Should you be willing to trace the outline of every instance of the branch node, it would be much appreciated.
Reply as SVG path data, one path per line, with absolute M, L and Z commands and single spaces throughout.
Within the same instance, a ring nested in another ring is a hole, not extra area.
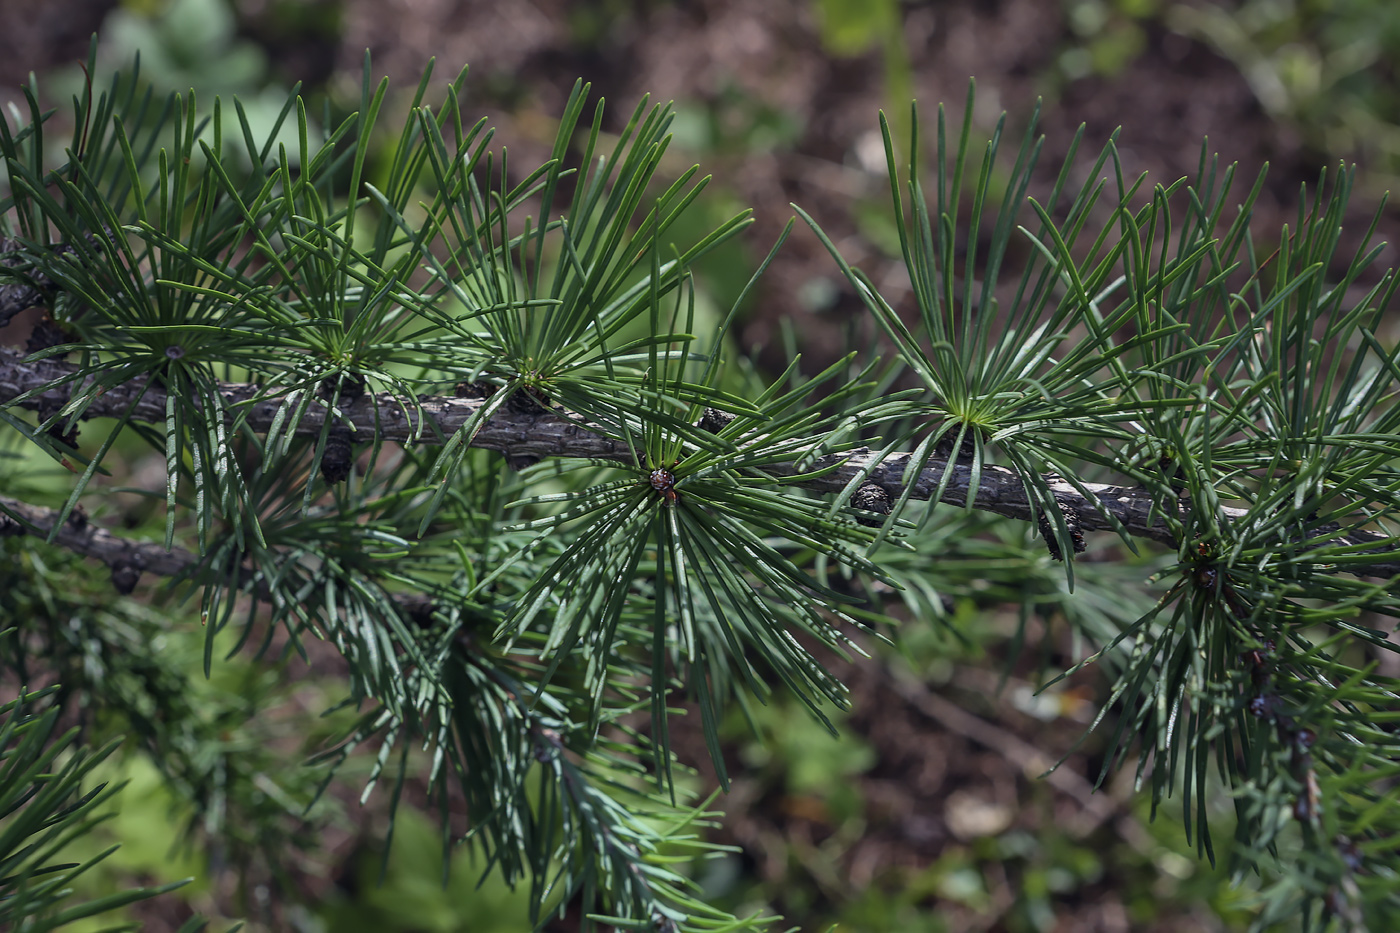
M 1074 554 L 1085 552 L 1086 547 L 1078 511 L 1067 503 L 1057 500 L 1057 504 L 1069 532 Z M 1064 557 L 1053 525 L 1044 511 L 1037 511 L 1037 524 L 1050 556 L 1057 561 L 1063 561 Z
M 471 382 L 464 381 L 457 384 L 454 389 L 454 396 L 460 399 L 483 400 L 490 398 L 496 391 L 498 387 L 493 384 L 481 381 Z
M 861 514 L 861 512 L 876 513 L 880 515 L 888 515 L 892 506 L 890 494 L 881 486 L 872 482 L 866 482 L 857 488 L 850 501 L 852 508 L 858 510 L 855 516 L 857 522 L 868 527 L 879 527 L 884 521 L 871 515 Z
M 711 407 L 707 407 L 697 426 L 700 429 L 713 434 L 718 434 L 735 419 L 736 415 Z
M 33 354 L 70 342 L 71 338 L 63 327 L 54 320 L 50 312 L 46 311 L 34 326 L 26 341 L 25 349 L 27 354 Z M 66 358 L 67 354 L 58 354 L 56 358 Z
M 344 481 L 350 476 L 353 460 L 353 447 L 349 428 L 341 424 L 335 424 L 329 429 L 320 464 L 320 471 L 324 480 L 329 484 L 336 484 Z
M 511 410 L 519 414 L 534 415 L 552 410 L 552 400 L 546 392 L 536 386 L 526 385 L 518 388 L 511 394 L 506 403 Z
M 133 592 L 140 578 L 142 571 L 135 563 L 127 560 L 118 560 L 111 565 L 111 580 L 114 588 L 122 595 L 128 595 Z
M 8 515 L 0 512 L 0 538 L 13 537 L 20 537 L 26 534 L 27 530 L 23 524 L 15 520 Z

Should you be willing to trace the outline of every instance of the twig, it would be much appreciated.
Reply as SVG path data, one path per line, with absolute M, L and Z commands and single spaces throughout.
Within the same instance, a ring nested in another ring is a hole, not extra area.
M 91 521 L 81 508 L 73 511 L 54 536 L 53 543 L 74 553 L 99 560 L 110 568 L 114 586 L 123 593 L 131 593 L 143 572 L 172 578 L 188 571 L 201 561 L 197 554 L 177 546 L 167 550 L 161 543 L 137 541 L 115 534 Z M 28 534 L 46 538 L 59 523 L 60 511 L 26 503 L 8 496 L 0 496 L 0 537 Z M 424 619 L 433 614 L 434 604 L 432 597 L 417 593 L 393 593 L 393 601 L 410 617 Z M 270 599 L 271 592 L 265 580 L 244 565 L 241 582 L 259 599 Z
M 194 554 L 181 548 L 165 549 L 161 544 L 134 541 L 114 534 L 89 520 L 85 512 L 76 508 L 53 536 L 53 543 L 75 553 L 100 560 L 112 570 L 114 585 L 123 592 L 131 592 L 141 572 L 147 571 L 162 576 L 175 576 L 198 561 Z M 47 537 L 57 525 L 60 513 L 55 510 L 29 504 L 10 497 L 0 496 L 0 536 L 11 536 L 27 533 Z
M 45 299 L 42 293 L 34 287 L 23 284 L 0 285 L 0 327 L 6 326 L 13 317 L 26 310 L 44 303 Z M 8 238 L 0 237 L 0 257 L 15 250 L 15 244 Z M 0 258 L 0 265 L 13 266 L 15 261 Z
M 560 413 L 506 405 L 480 427 L 470 444 L 514 456 L 596 458 L 631 464 L 632 456 L 628 446 Z M 421 423 L 414 409 L 388 393 L 366 394 L 339 407 L 361 444 L 374 439 L 403 443 L 436 443 L 450 436 L 486 403 L 482 400 L 433 396 L 418 397 L 415 404 L 427 423 Z M 1077 513 L 1082 530 L 1112 530 L 1115 518 L 1131 535 L 1178 546 L 1149 489 L 1098 483 L 1081 484 L 1099 500 L 1097 506 L 1061 477 L 1047 476 L 1047 484 L 1061 504 Z M 0 406 L 24 395 L 21 406 L 50 413 L 69 402 L 76 365 L 52 358 L 26 363 L 21 352 L 0 346 Z M 903 475 L 911 455 L 895 452 L 872 467 L 878 455 L 864 447 L 818 456 L 802 464 L 800 472 L 809 473 L 833 466 L 830 473 L 800 482 L 805 488 L 828 493 L 840 491 L 866 470 L 870 481 L 897 497 L 903 489 Z M 162 424 L 167 414 L 165 389 L 139 379 L 112 388 L 86 408 L 83 418 L 112 417 Z M 1003 467 L 984 464 L 975 494 L 975 507 L 1015 519 L 1035 521 L 1039 513 L 1016 474 Z M 266 387 L 253 384 L 223 384 L 220 392 L 225 408 L 239 411 L 249 429 L 261 434 L 270 428 L 287 399 L 266 394 Z M 935 493 L 946 469 L 952 473 L 939 501 L 963 506 L 971 489 L 972 467 L 934 458 L 913 482 L 912 497 L 927 500 Z M 1363 546 L 1379 551 L 1374 561 L 1337 568 L 1380 578 L 1400 575 L 1391 536 L 1356 531 L 1329 541 L 1329 545 Z M 294 429 L 298 436 L 318 436 L 327 413 L 322 406 L 312 405 Z M 795 476 L 800 470 L 797 461 L 769 465 L 767 471 L 778 476 Z M 1221 507 L 1224 519 L 1237 522 L 1249 514 L 1244 508 Z M 1315 538 L 1338 532 L 1336 523 L 1313 531 Z

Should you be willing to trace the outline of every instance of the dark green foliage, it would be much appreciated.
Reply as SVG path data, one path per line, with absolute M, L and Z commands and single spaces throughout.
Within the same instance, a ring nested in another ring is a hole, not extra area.
M 60 707 L 54 703 L 56 686 L 34 693 L 25 692 L 0 708 L 0 739 L 0 923 L 17 933 L 46 931 L 178 888 L 186 881 L 155 888 L 128 890 L 90 901 L 73 902 L 71 885 L 76 878 L 112 853 L 112 848 L 81 864 L 61 860 L 66 845 L 91 831 L 104 817 L 103 807 L 120 788 L 104 784 L 92 784 L 93 771 L 116 749 L 117 741 L 95 751 L 79 745 L 76 727 L 60 732 Z M 0 635 L 14 639 L 13 628 Z
M 926 390 L 923 423 L 932 422 L 905 475 L 911 478 L 934 458 L 943 438 L 957 436 L 948 449 L 968 450 L 974 474 L 993 448 L 1015 470 L 1058 540 L 1056 556 L 1076 542 L 1046 479 L 1065 480 L 1094 504 L 1087 480 L 1127 476 L 1154 494 L 1153 510 L 1179 543 L 1178 562 L 1158 574 L 1172 585 L 1157 603 L 1085 662 L 1106 660 L 1119 670 L 1110 708 L 1122 709 L 1102 778 L 1132 753 L 1156 803 L 1180 793 L 1189 839 L 1214 859 L 1206 802 L 1217 774 L 1234 798 L 1239 821 L 1231 859 L 1240 874 L 1279 867 L 1282 876 L 1264 891 L 1261 926 L 1293 917 L 1379 925 L 1398 908 L 1392 840 L 1400 822 L 1390 778 L 1399 748 L 1381 722 L 1393 714 L 1396 684 L 1359 660 L 1358 652 L 1395 651 L 1385 620 L 1400 616 L 1394 580 L 1350 576 L 1396 554 L 1396 398 L 1400 351 L 1376 338 L 1398 280 L 1372 268 L 1381 248 L 1365 236 L 1355 256 L 1338 254 L 1342 212 L 1353 178 L 1346 168 L 1301 194 L 1298 221 L 1271 256 L 1257 256 L 1247 221 L 1262 178 L 1239 208 L 1228 206 L 1233 169 L 1221 170 L 1203 153 L 1198 178 L 1139 196 L 1144 179 L 1125 180 L 1111 142 L 1069 206 L 1059 204 L 1069 162 L 1045 205 L 1030 199 L 1039 226 L 1013 228 L 1039 145 L 1029 133 L 1011 172 L 1012 193 L 996 217 L 985 267 L 957 253 L 955 218 L 968 157 L 971 95 L 956 150 L 947 145 L 940 107 L 936 198 L 927 203 L 916 176 L 908 183 L 911 208 L 903 244 L 923 329 L 911 331 L 865 276 L 842 266 Z M 1014 228 L 1037 249 L 1003 311 L 993 283 Z M 985 150 L 972 197 L 971 230 L 979 229 L 1001 125 Z M 1086 247 L 1078 239 L 1095 216 L 1103 228 Z M 1095 209 L 1107 182 L 1115 187 L 1107 210 Z M 886 130 L 891 179 L 898 165 Z M 1347 535 L 1380 532 L 1362 544 Z
M 727 780 L 718 731 L 725 712 L 786 689 L 821 722 L 848 700 L 820 657 L 906 614 L 905 627 L 939 623 L 951 599 L 1003 601 L 1071 625 L 1112 679 L 1116 729 L 1105 772 L 1133 755 L 1155 803 L 1180 794 L 1191 841 L 1213 858 L 1206 796 L 1225 787 L 1240 818 L 1230 864 L 1266 876 L 1259 925 L 1287 916 L 1383 928 L 1396 910 L 1394 683 L 1374 671 L 1397 607 L 1393 581 L 1363 575 L 1396 555 L 1399 354 L 1378 335 L 1397 279 L 1371 269 L 1379 247 L 1339 252 L 1340 218 L 1352 175 L 1324 178 L 1272 254 L 1258 255 L 1248 209 L 1229 200 L 1233 172 L 1203 156 L 1198 178 L 1153 188 L 1124 176 L 1112 140 L 1082 175 L 1074 146 L 1044 198 L 1030 197 L 1041 143 L 1030 127 L 1009 169 L 1000 163 L 1001 123 L 977 160 L 969 101 L 956 136 L 940 108 L 928 193 L 916 112 L 906 185 L 888 126 L 885 147 L 913 316 L 829 248 L 897 354 L 891 365 L 855 354 L 809 379 L 798 365 L 766 382 L 724 356 L 732 318 L 701 309 L 689 265 L 746 226 L 741 213 L 683 245 L 667 240 L 704 185 L 694 169 L 665 177 L 670 108 L 639 105 L 610 141 L 601 103 L 586 122 L 587 85 L 574 88 L 547 161 L 521 171 L 492 149 L 486 122 L 464 123 L 456 79 L 433 109 L 425 73 L 386 168 L 367 163 L 387 89 L 368 80 L 356 115 L 317 130 L 295 97 L 266 140 L 223 138 L 220 102 L 206 127 L 191 99 L 153 103 L 132 79 L 79 102 L 72 143 L 58 168 L 31 91 L 32 124 L 0 132 L 10 191 L 5 232 L 17 243 L 0 285 L 44 286 L 69 341 L 32 357 L 74 356 L 59 410 L 28 414 L 40 389 L 3 400 L 0 416 L 12 438 L 75 469 L 51 538 L 121 442 L 134 435 L 166 463 L 165 540 L 194 550 L 170 585 L 200 603 L 207 676 L 221 631 L 262 658 L 325 640 L 347 663 L 346 728 L 328 752 L 324 789 L 359 746 L 375 751 L 365 794 L 387 779 L 392 812 L 416 775 L 441 809 L 444 853 L 463 841 L 510 884 L 528 887 L 535 922 L 576 906 L 591 924 L 654 930 L 757 929 L 773 918 L 735 918 L 700 899 L 686 867 L 715 851 L 699 831 L 714 815 L 687 805 L 667 731 L 678 700 L 694 703 L 721 784 Z M 612 445 L 543 460 L 527 435 L 506 456 L 474 446 L 489 421 L 506 420 Z M 137 658 L 69 689 L 100 692 L 139 675 L 154 706 L 192 720 L 173 669 Z M 1113 529 L 1114 558 L 1144 535 L 1173 541 L 1172 553 L 1114 570 L 1074 565 L 1093 528 Z M 206 815 L 213 810 L 171 737 L 208 747 L 212 738 L 154 726 L 142 738 Z M 73 443 L 59 441 L 105 393 L 127 392 L 140 379 L 125 416 Z M 1150 502 L 1151 517 L 1132 528 L 1103 494 L 1111 481 Z M 980 507 L 1036 522 L 1061 564 L 1028 555 L 1022 525 L 972 512 Z M 1008 469 L 1023 498 L 981 502 L 983 480 Z M 454 392 L 477 406 L 450 432 L 433 419 Z M 849 449 L 874 448 L 862 469 L 833 481 Z M 932 506 L 963 480 L 962 512 Z M 120 623 L 96 620 L 96 640 L 118 643 Z M 1155 570 L 1158 597 L 1122 595 L 1126 578 L 1146 591 Z M 282 124 L 296 129 L 296 151 L 272 145 Z M 145 395 L 163 400 L 163 414 L 135 417 Z M 471 826 L 463 837 L 449 818 L 463 800 Z M 50 634 L 56 664 L 80 651 Z M 34 661 L 22 643 L 11 668 Z
M 49 755 L 74 755 L 73 776 L 63 780 L 92 785 L 103 772 L 93 773 L 119 747 L 140 751 L 162 776 L 171 797 L 190 818 L 182 825 L 171 819 L 168 850 L 217 841 L 224 860 L 236 869 L 280 872 L 317 842 L 303 814 L 314 793 L 318 776 L 285 759 L 282 748 L 296 748 L 278 726 L 257 717 L 278 702 L 278 678 L 259 670 L 223 671 L 223 685 L 208 684 L 188 663 L 198 652 L 175 644 L 163 614 L 134 600 L 113 600 L 109 583 L 100 576 L 82 584 L 87 572 L 80 559 L 45 547 L 31 536 L 0 541 L 0 617 L 23 621 L 0 637 L 0 675 L 9 683 L 59 682 L 20 702 L 14 715 L 33 719 L 18 735 L 39 734 L 48 741 L 32 740 Z M 99 803 L 109 801 L 119 788 L 104 784 L 84 806 L 70 806 L 55 823 L 70 841 L 110 815 Z M 17 768 L 36 752 L 27 745 L 9 756 Z M 17 901 L 16 918 L 45 903 Z M 84 740 L 104 742 L 98 753 L 78 748 Z M 114 897 L 100 900 L 111 907 L 131 902 Z M 15 832 L 28 823 L 16 819 Z M 59 726 L 72 726 L 60 736 Z

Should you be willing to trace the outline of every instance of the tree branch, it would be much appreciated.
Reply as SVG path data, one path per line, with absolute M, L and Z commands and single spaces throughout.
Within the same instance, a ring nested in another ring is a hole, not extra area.
M 89 520 L 84 510 L 75 509 L 54 535 L 53 543 L 75 553 L 100 560 L 111 569 L 114 586 L 123 593 L 132 592 L 141 573 L 146 571 L 163 576 L 174 576 L 197 562 L 196 554 L 177 547 L 168 551 L 159 543 L 134 541 L 114 534 Z M 58 524 L 60 513 L 56 510 L 35 506 L 7 496 L 0 496 L 0 537 L 13 536 L 29 533 L 47 537 Z
M 76 554 L 100 560 L 110 568 L 114 587 L 123 593 L 131 593 L 143 572 L 167 577 L 179 575 L 200 563 L 199 555 L 177 546 L 167 550 L 161 543 L 132 540 L 113 533 L 90 521 L 84 511 L 75 509 L 53 538 L 53 543 Z M 60 511 L 33 505 L 11 497 L 0 495 L 0 537 L 20 536 L 27 533 L 46 538 L 59 523 Z M 406 614 L 424 619 L 432 613 L 434 604 L 430 597 L 416 593 L 394 593 L 392 598 Z M 260 599 L 270 599 L 272 594 L 264 579 L 257 576 L 245 565 L 242 569 L 242 583 L 252 583 L 252 594 Z
M 503 405 L 472 439 L 470 445 L 514 456 L 594 458 L 632 464 L 628 446 L 555 412 L 527 412 Z M 361 444 L 374 438 L 401 443 L 437 443 L 451 435 L 485 404 L 484 400 L 426 396 L 416 400 L 427 423 L 419 423 L 418 414 L 390 394 L 367 394 L 339 406 Z M 1100 500 L 1097 507 L 1066 480 L 1050 475 L 1047 483 L 1059 502 L 1075 512 L 1082 530 L 1111 530 L 1115 518 L 1133 535 L 1177 547 L 1147 488 L 1085 482 L 1081 485 Z M 43 412 L 53 412 L 69 402 L 75 365 L 54 358 L 26 363 L 21 352 L 0 346 L 0 405 L 22 397 L 20 406 Z M 840 491 L 866 469 L 869 480 L 896 498 L 903 490 L 902 477 L 911 454 L 895 452 L 871 468 L 877 456 L 865 447 L 822 455 L 802 464 L 800 472 L 809 473 L 833 466 L 832 471 L 800 485 L 826 494 Z M 108 417 L 163 423 L 166 416 L 166 392 L 161 386 L 138 379 L 110 389 L 85 410 L 83 418 Z M 975 507 L 1015 519 L 1036 521 L 1040 510 L 1028 498 L 1019 477 L 1006 468 L 984 464 L 975 493 Z M 265 433 L 287 401 L 284 396 L 265 396 L 266 387 L 252 384 L 224 384 L 220 392 L 225 407 L 241 409 L 251 430 Z M 933 496 L 946 468 L 952 475 L 939 501 L 962 506 L 971 490 L 972 468 L 934 458 L 914 481 L 911 497 L 926 500 Z M 1329 544 L 1376 548 L 1376 560 L 1339 569 L 1387 578 L 1400 573 L 1390 537 L 1361 531 L 1335 537 Z M 300 436 L 319 436 L 326 414 L 324 407 L 312 404 L 294 430 Z M 776 476 L 799 474 L 797 461 L 767 467 Z M 1227 521 L 1240 521 L 1249 513 L 1243 508 L 1221 507 Z M 1314 530 L 1315 537 L 1339 532 L 1339 524 Z
M 25 310 L 45 303 L 45 297 L 39 289 L 23 284 L 12 283 L 0 286 L 0 328 L 6 326 L 10 320 Z M 14 260 L 4 256 L 15 251 L 17 247 L 14 241 L 0 236 L 0 266 L 12 268 L 18 263 Z M 45 284 L 52 284 L 40 275 L 36 279 Z

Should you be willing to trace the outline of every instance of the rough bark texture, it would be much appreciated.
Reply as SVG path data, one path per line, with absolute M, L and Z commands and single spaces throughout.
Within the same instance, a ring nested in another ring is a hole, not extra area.
M 624 442 L 605 436 L 566 412 L 504 405 L 474 435 L 470 445 L 518 457 L 581 457 L 630 463 L 632 455 Z M 486 403 L 484 399 L 426 396 L 416 399 L 417 411 L 389 394 L 365 394 L 341 407 L 359 443 L 373 438 L 402 444 L 435 443 L 452 435 Z M 1131 534 L 1173 546 L 1177 543 L 1153 506 L 1152 494 L 1144 488 L 1095 483 L 1079 484 L 1098 499 L 1097 506 L 1065 479 L 1048 475 L 1047 483 L 1063 508 L 1076 516 L 1080 530 L 1112 530 L 1118 522 Z M 879 457 L 865 446 L 764 467 L 775 476 L 822 473 L 801 482 L 804 487 L 824 493 L 837 493 L 861 475 L 893 497 L 901 495 L 910 454 L 896 453 L 871 466 Z M 53 359 L 24 363 L 21 353 L 0 346 L 0 403 L 19 398 L 24 407 L 51 413 L 69 402 L 76 365 Z M 84 417 L 126 417 L 154 424 L 165 421 L 166 399 L 164 388 L 137 379 L 109 390 L 85 409 Z M 1040 511 L 1028 499 L 1020 479 L 1007 468 L 984 465 L 975 492 L 975 507 L 1011 518 L 1037 522 Z M 262 396 L 266 388 L 251 384 L 225 384 L 221 393 L 226 410 L 237 411 L 254 432 L 264 433 L 291 401 L 287 396 Z M 934 495 L 946 469 L 952 473 L 940 501 L 963 506 L 972 490 L 972 466 L 933 459 L 914 481 L 911 497 L 926 500 Z M 1400 574 L 1400 564 L 1388 551 L 1356 571 L 1376 576 Z M 312 405 L 294 429 L 301 436 L 319 436 L 326 410 Z M 1337 540 L 1348 545 L 1380 545 L 1384 536 L 1356 532 Z M 1245 509 L 1223 507 L 1225 519 L 1238 522 L 1247 514 Z M 1335 525 L 1314 534 L 1336 533 Z

